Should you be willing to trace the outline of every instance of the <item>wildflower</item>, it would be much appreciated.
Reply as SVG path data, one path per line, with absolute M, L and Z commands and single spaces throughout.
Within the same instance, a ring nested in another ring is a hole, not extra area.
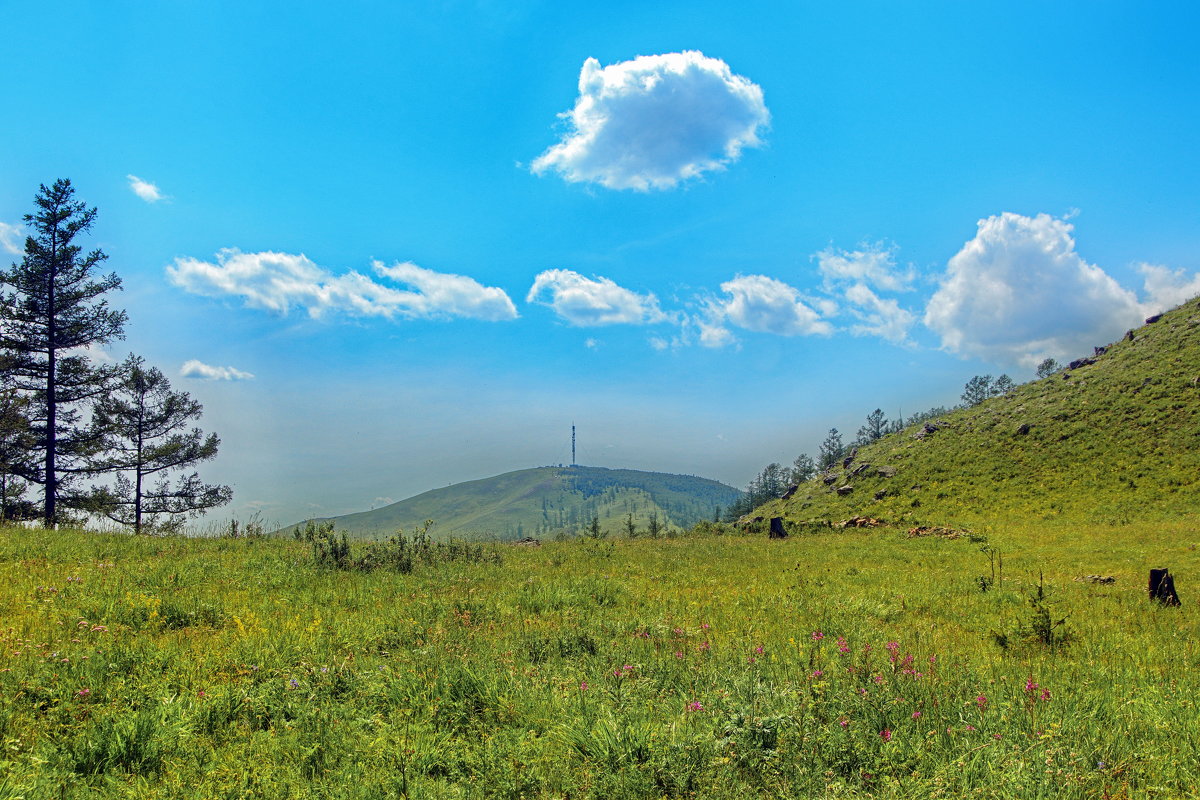
M 647 631 L 638 631 L 635 635 L 636 637 L 646 639 L 650 638 L 650 633 Z
M 811 679 L 816 679 L 820 678 L 823 674 L 823 670 L 816 670 L 811 673 Z
M 1039 697 L 1040 701 L 1048 701 L 1051 696 L 1049 689 L 1044 689 Z
M 581 691 L 587 691 L 589 687 L 588 683 L 586 681 L 582 681 L 584 682 L 581 682 L 579 687 Z
M 931 665 L 936 663 L 937 657 L 936 655 L 930 655 L 928 659 L 928 660 Z
M 1029 679 L 1025 686 L 1025 691 L 1031 693 L 1035 691 L 1039 688 L 1038 684 Z
M 702 711 L 704 706 L 698 701 L 693 701 L 688 703 L 686 707 L 687 711 L 693 712 Z
M 1001 740 L 1002 738 L 1002 734 L 998 733 L 993 733 L 992 738 L 996 740 Z
M 613 671 L 613 673 L 614 677 L 618 677 L 618 678 L 622 677 L 624 673 L 621 670 L 617 669 Z
M 684 632 L 682 628 L 677 627 L 672 630 L 673 635 L 678 636 L 683 636 Z
M 923 716 L 921 711 L 914 711 L 912 714 L 912 719 L 915 720 L 919 719 Z
M 754 652 L 757 654 L 762 654 L 764 651 L 764 647 L 761 645 L 755 647 Z
M 704 630 L 709 630 L 711 626 L 707 623 L 702 623 L 701 625 L 701 629 Z
M 299 684 L 298 680 L 292 677 L 289 681 L 289 688 L 293 689 L 298 688 Z
M 968 724 L 964 726 L 964 730 L 968 732 L 975 732 L 977 729 L 973 726 L 969 724 Z
M 679 659 L 683 659 L 684 657 L 684 653 L 680 651 L 676 651 L 674 654 L 675 658 Z
M 894 641 L 890 641 L 885 644 L 885 648 L 894 655 L 898 650 L 900 646 L 898 642 Z
M 748 658 L 748 663 L 752 663 L 750 664 L 756 663 L 757 659 L 752 656 Z
M 622 670 L 628 672 L 633 670 L 634 669 L 632 665 L 627 664 L 623 665 Z
M 879 732 L 879 735 L 883 742 L 890 742 L 892 738 L 892 732 L 886 728 Z
M 811 636 L 812 640 L 816 641 L 820 641 L 825 638 L 825 634 L 819 630 L 815 630 Z
M 75 693 L 76 697 L 83 699 L 89 697 L 91 693 L 91 689 L 84 687 L 79 690 Z
M 988 703 L 987 697 L 981 694 L 975 698 L 975 702 L 977 706 L 981 711 L 985 709 Z
M 845 717 L 842 717 L 839 721 L 839 725 L 844 728 L 847 728 L 849 724 L 849 720 Z
M 711 648 L 709 641 L 705 640 L 699 644 L 699 649 L 703 651 L 707 651 Z
M 857 691 L 861 696 L 866 697 L 868 694 L 868 690 L 865 688 L 859 688 Z
M 881 684 L 885 681 L 882 675 L 876 675 L 873 679 L 876 684 Z

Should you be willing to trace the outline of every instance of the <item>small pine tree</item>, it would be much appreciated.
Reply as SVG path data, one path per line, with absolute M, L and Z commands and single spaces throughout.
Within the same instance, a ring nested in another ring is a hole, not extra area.
M 791 484 L 800 484 L 809 480 L 816 474 L 817 470 L 816 465 L 811 456 L 803 452 L 794 460 L 790 475 Z
M 994 380 L 991 387 L 991 392 L 992 396 L 1003 396 L 1017 387 L 1014 382 L 1007 374 L 1003 374 Z
M 887 420 L 883 411 L 877 408 L 867 416 L 866 423 L 858 429 L 856 444 L 860 446 L 871 443 L 881 438 L 887 431 Z
M 972 407 L 993 396 L 992 375 L 975 375 L 965 385 L 961 396 L 964 407 Z
M 186 429 L 188 423 L 201 417 L 202 405 L 184 392 L 174 392 L 161 370 L 146 367 L 143 358 L 132 355 L 122 365 L 122 375 L 114 390 L 95 404 L 93 420 L 94 438 L 103 443 L 104 456 L 90 464 L 95 471 L 116 472 L 115 487 L 93 487 L 91 509 L 141 534 L 145 526 L 154 526 L 160 517 L 181 522 L 183 515 L 194 514 L 229 502 L 233 493 L 228 486 L 202 484 L 197 473 L 183 477 L 172 486 L 166 474 L 216 457 L 219 440 L 215 433 L 206 437 L 199 428 Z M 170 522 L 161 527 L 175 527 Z
M 1036 378 L 1042 379 L 1054 374 L 1059 371 L 1061 367 L 1055 359 L 1051 358 L 1047 358 L 1038 365 L 1036 372 Z
M 818 463 L 821 469 L 829 469 L 841 460 L 844 448 L 840 432 L 835 428 L 831 428 L 825 439 L 821 442 L 818 452 Z
M 662 526 L 658 518 L 657 512 L 651 512 L 648 523 L 648 535 L 652 538 L 658 538 L 662 530 Z

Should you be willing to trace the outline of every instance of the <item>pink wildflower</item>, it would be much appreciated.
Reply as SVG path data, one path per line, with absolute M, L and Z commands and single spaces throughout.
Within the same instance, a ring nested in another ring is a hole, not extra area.
M 85 687 L 75 692 L 76 696 L 82 699 L 90 696 L 91 692 L 90 688 Z
M 843 716 L 839 721 L 839 723 L 843 728 L 847 728 L 849 724 L 849 720 Z
M 675 658 L 679 659 L 683 659 L 684 658 L 684 654 L 680 651 L 676 651 L 674 654 Z
M 921 718 L 922 714 L 922 712 L 918 711 L 914 711 L 912 714 L 912 719 L 916 720 Z
M 587 691 L 589 687 L 588 683 L 586 681 L 582 681 L 579 687 L 581 691 Z
M 985 709 L 988 703 L 988 699 L 982 694 L 975 697 L 975 702 L 978 708 L 981 710 Z
M 754 647 L 754 652 L 757 654 L 762 654 L 764 651 L 764 647 L 761 645 Z
M 816 679 L 820 678 L 823 674 L 823 670 L 816 670 L 811 673 L 811 679 Z
M 880 737 L 885 743 L 891 741 L 892 737 L 892 732 L 886 728 L 879 732 Z
M 1044 689 L 1039 697 L 1040 701 L 1049 701 L 1051 695 L 1049 689 Z
M 812 640 L 817 641 L 823 640 L 825 638 L 825 634 L 819 630 L 815 630 L 811 636 Z
M 688 711 L 692 712 L 703 711 L 703 705 L 698 701 L 693 701 L 688 703 L 686 707 Z

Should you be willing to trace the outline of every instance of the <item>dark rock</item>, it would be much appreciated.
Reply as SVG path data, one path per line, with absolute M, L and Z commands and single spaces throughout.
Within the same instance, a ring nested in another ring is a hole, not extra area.
M 512 542 L 513 546 L 532 547 L 540 547 L 541 543 L 539 539 L 532 537 L 525 537 Z
M 1163 314 L 1159 313 L 1151 316 L 1145 319 L 1145 324 L 1152 324 L 1158 321 L 1162 318 Z
M 836 491 L 838 495 L 843 496 L 850 494 L 853 490 L 852 486 L 847 484 L 837 488 Z
M 1027 423 L 1023 423 L 1018 427 L 1016 431 L 1017 435 L 1027 435 L 1032 427 Z
M 769 538 L 774 539 L 780 539 L 787 538 L 788 534 L 784 528 L 783 519 L 782 517 L 774 517 L 770 519 Z
M 870 462 L 862 462 L 849 473 L 850 476 L 857 476 L 859 475 L 870 467 Z
M 848 469 L 855 459 L 858 452 L 857 447 L 851 451 L 847 457 L 843 460 L 842 465 L 844 469 Z
M 1112 584 L 1116 582 L 1116 576 L 1086 575 L 1077 577 L 1073 580 L 1077 582 L 1082 582 L 1102 584 Z
M 838 477 L 835 473 L 830 473 L 825 475 L 822 479 L 823 483 L 828 486 L 832 485 L 833 483 L 837 481 Z
M 1100 356 L 1104 355 L 1107 351 L 1107 346 L 1098 346 L 1093 348 L 1095 356 Z
M 896 468 L 892 466 L 884 465 L 876 467 L 876 473 L 879 477 L 890 478 L 894 477 L 896 473 Z
M 737 525 L 744 527 L 760 523 L 765 519 L 759 515 L 746 514 L 739 518 L 736 522 Z
M 797 492 L 799 488 L 799 484 L 795 484 L 788 487 L 781 497 L 781 499 L 790 499 Z
M 1091 365 L 1096 362 L 1093 358 L 1084 357 L 1079 359 L 1074 360 L 1069 363 L 1068 368 L 1072 370 Z
M 876 492 L 873 497 L 874 501 L 879 501 L 883 499 L 888 495 L 888 491 L 885 489 Z
M 1135 336 L 1134 331 L 1131 329 L 1126 332 L 1124 338 L 1128 341 L 1134 341 Z

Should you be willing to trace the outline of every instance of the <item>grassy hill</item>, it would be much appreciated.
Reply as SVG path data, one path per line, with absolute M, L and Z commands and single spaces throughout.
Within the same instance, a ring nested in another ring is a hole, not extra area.
M 1191 515 L 1200 510 L 1200 299 L 1194 299 L 1113 343 L 1090 362 L 1027 384 L 972 408 L 956 410 L 929 425 L 916 425 L 861 449 L 850 465 L 802 485 L 789 499 L 770 502 L 754 513 L 784 517 L 790 521 L 843 520 L 860 514 L 902 524 L 975 525 L 1020 518 L 1118 524 Z
M 575 466 L 527 469 L 441 488 L 377 509 L 325 519 L 334 522 L 337 529 L 361 538 L 379 538 L 421 525 L 426 520 L 434 520 L 434 535 L 509 540 L 527 536 L 580 532 L 598 515 L 603 532 L 623 532 L 629 513 L 637 526 L 644 530 L 653 514 L 663 526 L 688 527 L 702 520 L 712 519 L 717 508 L 727 507 L 741 495 L 741 491 L 712 480 L 692 476 L 599 467 Z

